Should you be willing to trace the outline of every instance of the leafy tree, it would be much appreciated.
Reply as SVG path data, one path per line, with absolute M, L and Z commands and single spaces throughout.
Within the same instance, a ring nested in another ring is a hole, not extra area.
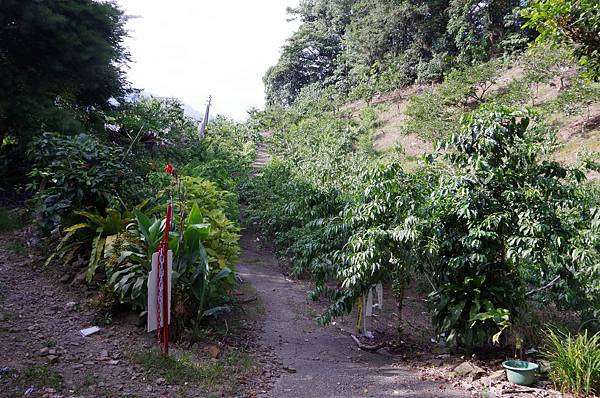
M 600 79 L 600 5 L 597 0 L 534 0 L 530 6 L 524 11 L 524 16 L 529 19 L 525 26 L 536 29 L 541 33 L 536 40 L 540 42 L 566 43 L 574 46 L 574 54 L 587 69 L 588 77 L 592 79 Z
M 521 1 L 517 0 L 484 1 L 476 0 L 452 0 L 449 9 L 448 33 L 453 37 L 457 51 L 457 62 L 466 64 L 485 61 L 498 49 L 508 30 L 504 19 L 510 15 L 513 9 L 521 5 Z M 514 31 L 514 26 L 509 26 Z
M 303 0 L 297 9 L 287 9 L 291 15 L 300 19 L 302 23 L 299 29 L 288 39 L 278 63 L 269 69 L 263 78 L 265 85 L 266 95 L 268 103 L 290 104 L 294 101 L 302 88 L 313 83 L 321 82 L 333 76 L 335 69 L 335 60 L 342 50 L 342 39 L 348 22 L 353 1 L 343 0 L 328 1 L 324 0 Z
M 90 0 L 38 1 L 30 0 L 1 0 L 0 5 L 0 87 L 0 146 L 8 134 L 24 143 L 44 125 L 47 130 L 73 131 L 81 128 L 81 124 L 94 123 L 94 111 L 111 108 L 108 100 L 112 97 L 120 100 L 127 89 L 122 67 L 129 57 L 121 44 L 126 33 L 124 26 L 125 16 L 112 2 L 101 2 Z
M 499 340 L 500 335 L 525 301 L 527 285 L 545 285 L 557 292 L 582 292 L 577 276 L 580 267 L 573 264 L 573 255 L 582 250 L 597 260 L 597 249 L 580 247 L 581 231 L 589 229 L 597 201 L 585 196 L 580 183 L 585 176 L 579 168 L 568 169 L 545 157 L 555 148 L 556 142 L 552 131 L 539 124 L 533 124 L 530 112 L 501 107 L 488 106 L 466 118 L 460 133 L 454 135 L 444 148 L 444 159 L 454 166 L 452 172 L 441 174 L 438 187 L 432 194 L 422 213 L 428 216 L 415 229 L 421 243 L 417 245 L 437 286 L 432 295 L 435 302 L 434 323 L 447 339 L 471 347 Z M 579 302 L 574 308 L 589 308 Z M 582 268 L 591 270 L 587 261 Z M 533 289 L 532 294 L 537 293 L 543 289 Z
M 439 1 L 419 2 L 392 0 L 379 1 L 371 0 L 361 0 L 354 6 L 353 17 L 349 26 L 345 41 L 347 49 L 347 61 L 353 70 L 349 73 L 354 81 L 362 81 L 361 72 L 370 69 L 371 74 L 380 72 L 402 60 L 407 74 L 413 78 L 415 77 L 415 68 L 421 58 L 430 59 L 433 52 L 444 49 L 445 45 L 444 34 L 448 19 L 445 10 L 449 1 Z M 400 59 L 405 52 L 408 56 Z
M 127 102 L 117 109 L 109 119 L 115 124 L 109 127 L 109 137 L 124 146 L 128 145 L 133 141 L 142 143 L 149 148 L 156 146 L 171 146 L 184 147 L 195 141 L 198 141 L 198 123 L 186 116 L 180 102 L 176 99 L 141 96 L 134 101 Z

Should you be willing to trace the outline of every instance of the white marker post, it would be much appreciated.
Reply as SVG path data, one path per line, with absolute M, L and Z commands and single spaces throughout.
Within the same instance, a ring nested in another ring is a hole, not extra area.
M 152 259 L 152 269 L 148 276 L 148 280 L 147 284 L 148 288 L 148 295 L 147 328 L 149 333 L 164 326 L 162 318 L 159 326 L 158 324 L 157 313 L 157 307 L 159 304 L 159 294 L 162 295 L 163 293 L 158 291 L 158 276 L 160 271 L 159 266 L 159 252 L 153 254 Z M 172 269 L 173 253 L 170 249 L 167 256 L 168 260 L 167 268 L 168 266 L 168 288 L 169 296 L 168 294 L 167 313 L 169 314 L 168 324 L 170 324 L 171 295 L 172 275 Z M 164 313 L 163 308 L 158 308 L 161 314 Z

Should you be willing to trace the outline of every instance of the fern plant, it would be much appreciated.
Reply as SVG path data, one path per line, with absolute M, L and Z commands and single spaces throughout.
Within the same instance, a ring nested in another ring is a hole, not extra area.
M 82 247 L 91 242 L 91 250 L 86 273 L 86 281 L 89 283 L 93 278 L 103 259 L 109 255 L 119 235 L 133 219 L 131 213 L 126 211 L 123 213 L 115 209 L 106 209 L 106 216 L 85 211 L 75 211 L 73 214 L 82 218 L 84 220 L 65 229 L 66 234 L 58 244 L 54 251 L 46 260 L 45 267 L 57 258 L 62 259 L 64 263 L 69 263 L 79 251 Z

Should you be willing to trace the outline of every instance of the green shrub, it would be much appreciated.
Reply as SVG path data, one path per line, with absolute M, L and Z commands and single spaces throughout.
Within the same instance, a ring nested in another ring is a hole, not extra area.
M 199 322 L 203 317 L 215 315 L 228 309 L 229 300 L 228 293 L 235 283 L 233 270 L 239 254 L 239 227 L 226 216 L 225 208 L 231 204 L 227 201 L 230 193 L 218 190 L 215 184 L 199 178 L 189 177 L 181 177 L 180 196 L 174 204 L 175 230 L 171 232 L 169 246 L 174 255 L 173 264 L 175 275 L 173 280 L 174 314 L 176 322 L 183 324 L 193 321 Z M 109 284 L 122 302 L 130 303 L 136 308 L 144 310 L 147 304 L 147 280 L 151 265 L 152 254 L 156 252 L 164 232 L 164 206 L 160 205 L 154 213 L 148 214 L 135 210 L 136 222 L 129 224 L 127 228 L 112 245 L 107 266 Z
M 19 221 L 15 214 L 11 211 L 5 208 L 0 207 L 0 233 L 6 232 L 10 232 L 17 229 L 21 226 Z
M 559 331 L 550 330 L 546 331 L 546 347 L 543 353 L 545 359 L 550 362 L 549 376 L 557 388 L 564 392 L 570 392 L 582 397 L 600 393 L 600 333 L 589 335 L 587 330 L 580 334 L 574 336 L 569 333 Z
M 74 210 L 85 209 L 104 209 L 110 205 L 118 203 L 116 198 L 121 187 L 127 187 L 128 174 L 119 162 L 120 150 L 102 143 L 93 136 L 86 134 L 67 136 L 55 133 L 44 133 L 34 139 L 28 150 L 28 155 L 33 164 L 29 177 L 32 181 L 27 187 L 35 193 L 35 199 L 37 214 L 37 221 L 44 232 L 48 232 L 62 223 L 62 218 Z
M 490 96 L 489 92 L 501 67 L 500 61 L 490 61 L 475 65 L 458 68 L 451 71 L 446 75 L 444 80 L 438 87 L 425 89 L 420 95 L 413 95 L 409 99 L 406 111 L 407 119 L 404 128 L 405 132 L 418 135 L 428 140 L 445 139 L 452 134 L 458 132 L 460 128 L 460 119 L 465 113 L 481 104 Z

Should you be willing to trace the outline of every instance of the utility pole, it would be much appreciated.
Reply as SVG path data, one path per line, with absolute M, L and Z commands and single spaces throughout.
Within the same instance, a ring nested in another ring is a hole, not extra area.
M 200 126 L 199 131 L 200 138 L 204 138 L 205 134 L 205 130 L 208 122 L 212 96 L 208 96 L 208 102 L 206 108 L 204 117 Z

